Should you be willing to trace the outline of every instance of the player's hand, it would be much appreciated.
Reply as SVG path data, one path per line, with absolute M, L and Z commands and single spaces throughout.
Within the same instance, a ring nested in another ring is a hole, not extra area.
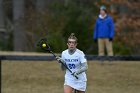
M 72 76 L 77 77 L 79 75 L 75 72 L 74 72 L 70 75 L 74 75 Z
M 61 57 L 56 57 L 56 60 L 60 63 L 65 63 Z
M 56 60 L 59 61 L 61 60 L 61 57 L 56 57 Z

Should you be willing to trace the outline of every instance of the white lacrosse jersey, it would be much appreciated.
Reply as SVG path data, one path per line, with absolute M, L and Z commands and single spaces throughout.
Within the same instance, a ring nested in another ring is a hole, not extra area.
M 76 49 L 75 53 L 71 55 L 70 53 L 69 55 L 68 49 L 64 51 L 63 51 L 61 56 L 64 61 L 65 61 L 68 68 L 73 72 L 74 72 L 81 68 L 81 63 L 87 62 L 87 58 L 86 60 L 85 55 L 81 50 L 77 49 Z M 69 81 L 67 82 L 72 81 L 78 81 L 78 82 L 82 81 L 86 82 L 87 81 L 86 74 L 87 73 L 83 72 L 82 73 L 78 75 L 78 79 L 77 79 L 72 75 L 70 74 L 72 73 L 67 70 L 66 71 L 65 76 L 65 82 Z

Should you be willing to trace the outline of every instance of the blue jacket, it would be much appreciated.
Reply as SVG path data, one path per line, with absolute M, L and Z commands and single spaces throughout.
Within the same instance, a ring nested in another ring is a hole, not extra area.
M 94 36 L 93 34 L 94 38 L 93 36 L 94 39 L 101 38 L 112 38 L 113 40 L 114 36 L 114 23 L 112 18 L 108 15 L 103 19 L 99 18 L 96 20 L 96 22 L 94 30 Z

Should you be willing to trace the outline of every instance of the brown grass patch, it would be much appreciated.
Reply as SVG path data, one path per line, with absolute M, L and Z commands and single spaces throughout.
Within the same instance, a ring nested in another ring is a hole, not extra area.
M 34 61 L 36 62 L 30 61 L 3 61 L 2 64 L 2 93 L 63 93 L 64 74 L 61 70 L 59 64 L 54 61 L 49 62 L 47 61 Z M 140 89 L 140 73 L 139 75 L 140 69 L 140 62 L 114 62 L 110 63 L 106 62 L 102 65 L 98 62 L 90 62 L 92 61 L 88 62 L 89 68 L 87 72 L 88 77 L 87 92 L 85 93 L 139 93 Z

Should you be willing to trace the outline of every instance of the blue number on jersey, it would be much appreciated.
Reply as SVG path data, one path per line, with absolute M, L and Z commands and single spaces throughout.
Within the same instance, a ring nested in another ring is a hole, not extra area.
M 69 68 L 71 69 L 75 69 L 75 64 L 68 64 Z

